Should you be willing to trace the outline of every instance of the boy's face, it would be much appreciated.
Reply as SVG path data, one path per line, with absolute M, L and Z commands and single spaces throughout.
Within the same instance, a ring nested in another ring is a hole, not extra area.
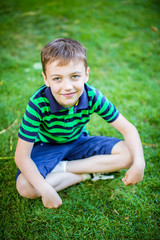
M 58 60 L 54 62 L 46 64 L 46 75 L 42 73 L 46 86 L 50 87 L 51 91 L 53 95 L 56 100 L 61 106 L 70 108 L 71 107 L 75 105 L 82 94 L 84 89 L 84 83 L 88 82 L 89 74 L 89 67 L 86 72 L 85 67 L 83 61 L 81 61 L 77 63 L 73 61 L 69 62 L 70 63 L 64 66 L 58 66 Z

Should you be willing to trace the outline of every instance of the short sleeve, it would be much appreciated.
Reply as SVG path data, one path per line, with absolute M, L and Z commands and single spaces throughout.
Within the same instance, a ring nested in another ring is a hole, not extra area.
M 38 132 L 39 127 L 41 123 L 41 115 L 40 110 L 37 105 L 36 105 L 30 100 L 27 106 L 26 111 L 23 117 L 22 124 L 21 122 L 20 128 L 18 134 L 18 135 L 20 138 L 29 142 L 35 142 Z
M 110 123 L 114 121 L 118 118 L 119 114 L 119 112 L 116 108 L 113 103 L 108 100 L 101 92 L 96 89 L 95 88 L 95 93 L 93 99 L 93 106 L 94 112 L 95 112 L 101 117 L 105 120 Z

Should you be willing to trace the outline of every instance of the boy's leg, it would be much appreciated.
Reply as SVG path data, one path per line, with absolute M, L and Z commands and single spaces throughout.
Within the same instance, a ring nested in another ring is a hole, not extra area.
M 123 141 L 116 143 L 112 150 L 111 154 L 109 154 L 95 155 L 81 160 L 71 161 L 67 162 L 67 172 L 65 173 L 51 173 L 47 174 L 46 180 L 51 186 L 55 188 L 56 191 L 59 191 L 68 187 L 84 180 L 83 177 L 83 173 L 107 172 L 111 172 L 116 171 L 120 169 L 129 167 L 131 163 L 131 158 L 128 150 Z M 24 175 L 20 174 L 17 179 L 17 189 L 20 194 L 21 195 L 28 198 L 36 198 L 40 196 L 40 195 L 33 187 L 23 176 Z M 85 152 L 81 149 L 81 145 L 80 148 L 80 152 Z M 42 153 L 38 150 L 39 154 L 42 155 Z M 85 144 L 85 148 L 87 148 L 88 142 L 86 146 Z M 84 142 L 83 138 L 81 142 Z M 96 146 L 95 144 L 93 148 Z M 47 151 L 48 153 L 48 148 Z M 73 148 L 72 151 L 73 153 Z M 44 160 L 43 156 L 42 157 Z
M 47 183 L 51 185 L 57 192 L 62 190 L 70 186 L 78 183 L 82 181 L 83 181 L 83 176 L 80 174 L 68 173 L 70 172 L 62 173 L 54 173 L 50 172 L 46 177 L 46 179 Z M 40 197 L 40 195 L 32 185 L 26 180 L 22 174 L 20 174 L 17 179 L 16 186 L 18 191 L 21 196 L 32 199 Z
M 67 173 L 51 173 L 51 172 L 58 162 L 62 160 L 66 155 L 68 151 L 68 145 L 61 145 L 47 144 L 39 143 L 34 146 L 31 155 L 32 160 L 35 162 L 39 171 L 50 185 L 55 188 L 56 191 L 59 191 L 70 186 L 79 182 L 83 180 L 83 176 L 79 174 Z M 25 178 L 22 173 L 18 170 L 17 174 L 17 178 L 16 185 L 18 191 L 23 197 L 32 198 L 36 198 L 40 196 L 40 194 L 33 187 Z
M 68 161 L 66 166 L 66 170 L 67 172 L 78 173 L 85 173 L 108 172 L 106 173 L 111 172 L 117 171 L 121 169 L 129 168 L 131 166 L 132 162 L 132 158 L 130 153 L 124 141 L 119 141 L 121 142 L 116 143 L 113 148 L 110 154 L 95 155 L 84 159 L 80 159 L 75 161 Z
M 23 197 L 30 198 L 30 199 L 34 199 L 40 197 L 40 195 L 36 190 L 25 178 L 21 172 L 17 178 L 16 183 L 16 187 L 19 194 Z
M 52 173 L 52 172 L 47 175 L 46 180 L 57 192 L 69 187 L 82 181 L 83 181 L 83 175 L 81 174 L 76 174 L 68 172 L 61 173 L 57 172 L 58 173 Z

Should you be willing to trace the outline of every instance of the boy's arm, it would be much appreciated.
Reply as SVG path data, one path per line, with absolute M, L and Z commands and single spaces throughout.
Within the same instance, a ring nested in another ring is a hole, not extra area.
M 18 141 L 16 150 L 15 155 L 15 162 L 18 167 L 22 173 L 23 175 L 32 185 L 40 194 L 42 198 L 42 201 L 45 207 L 52 208 L 56 208 L 62 204 L 62 202 L 59 196 L 55 190 L 47 183 L 43 177 L 39 172 L 35 164 L 30 157 L 31 152 L 33 147 L 33 143 L 28 142 L 23 140 L 19 138 Z
M 122 180 L 123 181 L 125 185 L 130 185 L 135 184 L 139 182 L 143 179 L 145 164 L 144 156 L 143 151 L 142 145 L 137 129 L 126 119 L 120 114 L 119 116 L 111 125 L 116 129 L 123 135 L 125 143 L 130 151 L 133 158 L 133 163 L 132 165 L 127 172 L 125 176 Z

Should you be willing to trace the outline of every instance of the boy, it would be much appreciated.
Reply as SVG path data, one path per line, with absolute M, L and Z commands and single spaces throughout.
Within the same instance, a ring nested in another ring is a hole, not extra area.
M 122 180 L 125 185 L 131 185 L 140 182 L 143 178 L 145 164 L 141 142 L 136 128 L 123 117 L 109 100 L 104 97 L 102 93 L 87 84 L 89 76 L 89 69 L 87 65 L 86 50 L 80 43 L 72 39 L 57 39 L 47 44 L 43 49 L 41 54 L 41 58 L 43 69 L 43 76 L 45 84 L 32 96 L 28 104 L 19 132 L 19 136 L 15 156 L 15 161 L 19 169 L 17 175 L 17 190 L 23 197 L 32 198 L 42 197 L 42 201 L 45 207 L 52 208 L 57 208 L 63 203 L 57 192 L 72 185 L 90 178 L 90 173 L 94 173 L 111 172 L 126 168 L 130 168 Z M 120 132 L 124 136 L 124 141 L 119 139 L 100 136 L 89 136 L 84 127 L 89 120 L 90 115 L 95 112 Z

